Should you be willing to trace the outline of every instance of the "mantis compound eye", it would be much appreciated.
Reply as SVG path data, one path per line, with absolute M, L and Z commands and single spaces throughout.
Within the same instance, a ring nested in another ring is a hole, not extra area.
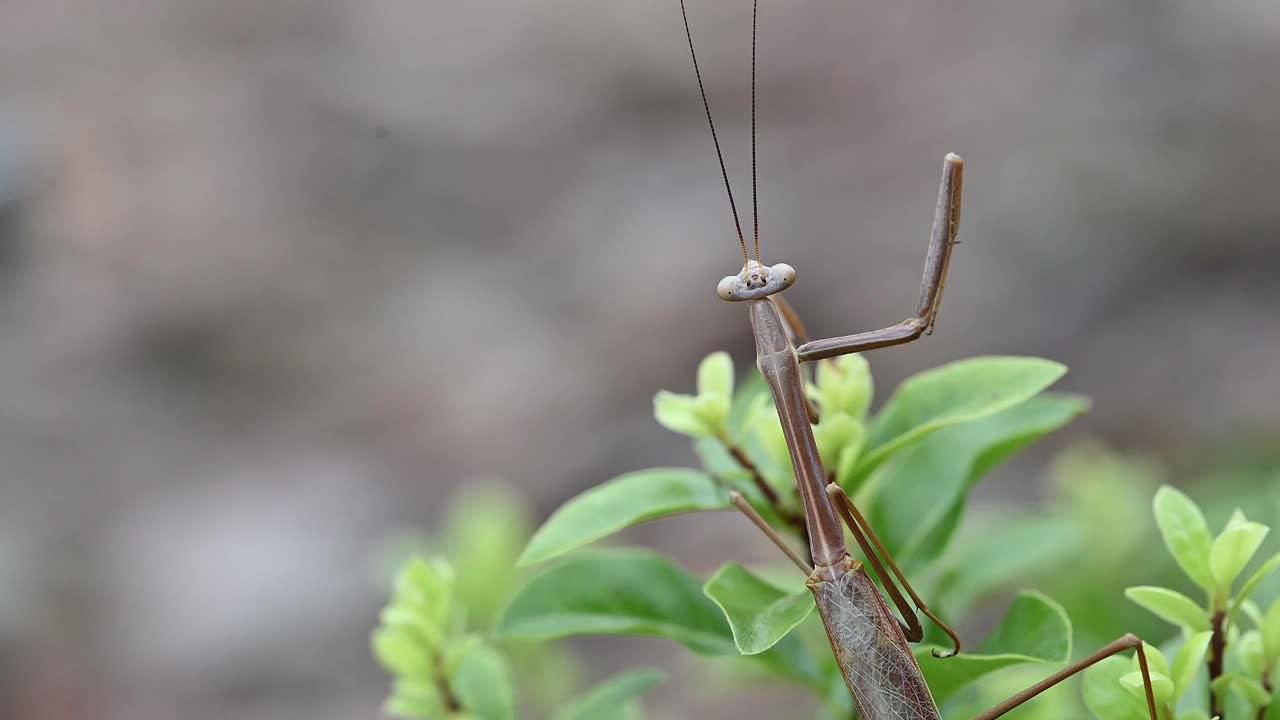
M 770 268 L 770 281 L 778 283 L 779 286 L 775 292 L 783 290 L 791 286 L 794 282 L 796 278 L 796 272 L 794 268 L 788 264 L 784 263 L 778 263 Z
M 731 275 L 723 278 L 717 285 L 717 294 L 722 300 L 731 301 L 736 300 L 735 292 L 742 279 L 737 275 Z

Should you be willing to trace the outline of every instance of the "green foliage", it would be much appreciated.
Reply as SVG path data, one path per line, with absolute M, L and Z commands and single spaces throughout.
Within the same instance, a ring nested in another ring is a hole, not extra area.
M 454 573 L 448 564 L 441 560 L 431 561 L 415 558 L 407 563 L 396 577 L 391 602 L 383 611 L 379 628 L 373 632 L 371 641 L 375 657 L 394 678 L 393 691 L 383 709 L 392 716 L 415 720 L 474 717 L 483 720 L 510 720 L 513 716 L 512 683 L 505 659 L 476 636 L 466 634 L 457 620 Z
M 1011 666 L 1027 663 L 1060 664 L 1071 658 L 1071 623 L 1062 607 L 1041 593 L 1028 591 L 1019 594 L 1011 605 L 996 631 L 974 652 L 966 652 L 951 658 L 936 658 L 931 655 L 931 647 L 916 650 L 916 656 L 936 701 L 942 705 L 963 687 L 986 675 Z
M 523 503 L 508 491 L 496 487 L 483 485 L 468 488 L 450 503 L 443 535 L 426 551 L 430 553 L 443 553 L 456 570 L 455 585 L 458 604 L 466 609 L 467 620 L 473 627 L 488 628 L 495 622 L 504 605 L 520 581 L 520 575 L 513 570 L 512 549 L 527 542 L 532 531 L 532 521 Z
M 663 677 L 660 671 L 644 669 L 623 673 L 599 685 L 572 701 L 552 716 L 552 720 L 629 720 L 642 716 L 635 699 L 662 683 Z
M 1125 590 L 1125 596 L 1134 602 L 1150 611 L 1162 619 L 1179 626 L 1187 632 L 1201 632 L 1210 630 L 1210 622 L 1207 611 L 1186 596 L 1173 590 L 1160 587 L 1130 587 Z
M 654 416 L 664 427 L 690 437 L 705 466 L 700 470 L 651 469 L 619 476 L 568 501 L 539 529 L 520 557 L 521 566 L 561 557 L 560 561 L 533 577 L 511 602 L 497 628 L 498 638 L 545 639 L 584 634 L 641 635 L 669 639 L 702 656 L 750 657 L 755 673 L 820 689 L 829 713 L 848 718 L 848 696 L 838 675 L 813 611 L 813 598 L 798 581 L 786 588 L 730 562 L 702 584 L 674 563 L 648 551 L 579 551 L 583 546 L 642 522 L 678 514 L 728 508 L 731 490 L 744 494 L 778 532 L 795 537 L 804 527 L 787 445 L 766 387 L 755 375 L 735 388 L 729 356 L 717 352 L 699 365 L 696 394 L 657 393 Z M 971 548 L 946 565 L 941 562 L 960 526 L 968 494 L 999 462 L 1070 421 L 1088 406 L 1082 398 L 1041 393 L 1066 371 L 1060 364 L 1033 358 L 989 357 L 956 362 L 905 380 L 878 413 L 870 414 L 874 385 L 866 359 L 857 355 L 818 363 L 814 383 L 807 389 L 822 418 L 813 428 L 819 452 L 834 475 L 855 496 L 895 558 L 915 570 L 929 570 L 974 600 L 1015 579 L 1019 570 L 1046 558 L 1029 523 L 1011 525 L 1027 540 L 1012 547 Z M 992 672 L 1015 666 L 1063 663 L 1071 654 L 1071 624 L 1062 608 L 1040 593 L 1021 593 L 991 637 L 978 650 L 947 659 L 934 658 L 928 647 L 919 653 L 921 667 L 942 702 Z M 1074 537 L 1074 527 L 1059 523 L 1063 535 Z M 988 562 L 996 554 L 1005 562 Z
M 1180 491 L 1168 486 L 1161 488 L 1154 498 L 1155 518 L 1166 546 L 1170 553 L 1188 576 L 1203 589 L 1210 591 L 1215 587 L 1214 575 L 1209 565 L 1209 558 L 1214 542 L 1203 514 L 1199 507 Z
M 578 685 L 578 661 L 562 648 L 547 642 L 501 640 L 475 630 L 491 628 L 499 612 L 510 600 L 521 578 L 513 563 L 513 549 L 528 541 L 531 529 L 526 508 L 514 495 L 494 487 L 469 487 L 450 503 L 444 532 L 436 539 L 400 539 L 390 546 L 393 561 L 397 564 L 391 599 L 371 640 L 375 656 L 392 676 L 392 693 L 383 708 L 388 715 L 399 718 L 470 720 L 517 717 L 517 697 L 521 707 L 541 710 L 543 716 L 562 718 L 592 717 L 642 720 L 643 713 L 637 697 L 661 680 L 654 670 L 625 674 L 565 703 Z M 605 712 L 600 703 L 617 705 Z M 439 556 L 425 561 L 423 552 Z M 452 562 L 439 558 L 445 552 Z
M 703 588 L 705 595 L 718 605 L 729 623 L 737 649 L 742 655 L 756 655 L 774 646 L 809 616 L 814 608 L 813 596 L 806 590 L 788 592 L 754 575 L 737 564 L 730 563 L 721 567 L 706 583 Z
M 1256 522 L 1248 522 L 1241 511 L 1237 510 L 1222 533 L 1215 539 L 1210 551 L 1209 564 L 1214 581 L 1213 591 L 1224 596 L 1229 594 L 1232 585 L 1256 552 L 1269 532 L 1269 528 Z
M 1270 699 L 1270 694 L 1259 681 L 1236 672 L 1227 672 L 1212 682 L 1213 692 L 1220 695 L 1229 692 L 1237 692 L 1253 709 L 1267 704 Z
M 1271 605 L 1263 619 L 1261 625 L 1261 636 L 1267 660 L 1273 665 L 1280 657 L 1280 598 Z
M 718 352 L 711 355 L 702 361 L 697 371 L 697 394 L 692 396 L 661 391 L 655 396 L 654 405 L 655 417 L 660 424 L 673 432 L 696 438 L 700 437 L 713 438 L 724 437 L 727 433 L 733 393 L 733 365 L 728 353 Z
M 528 566 L 548 560 L 639 523 L 683 513 L 731 508 L 727 491 L 708 474 L 688 469 L 655 468 L 622 475 L 573 498 L 554 513 L 532 538 L 519 557 L 517 565 Z
M 496 631 L 501 638 L 548 639 L 583 634 L 645 635 L 671 639 L 697 653 L 711 655 L 738 654 L 729 626 L 719 609 L 701 591 L 702 584 L 672 562 L 652 552 L 637 550 L 600 550 L 578 554 L 536 575 L 513 599 Z
M 967 515 L 968 496 L 1001 462 L 1073 420 L 1089 406 L 1083 398 L 1044 391 L 1066 371 L 1060 364 L 1032 358 L 987 357 L 957 362 L 908 378 L 872 413 L 874 383 L 865 358 L 848 356 L 818 363 L 807 392 L 821 413 L 813 432 L 826 470 L 855 500 L 888 550 L 939 615 L 954 624 L 1002 594 L 1031 584 L 1049 592 L 1019 591 L 987 640 L 950 659 L 931 655 L 948 640 L 931 624 L 915 656 L 946 718 L 969 718 L 1129 630 L 1160 644 L 1144 646 L 1161 720 L 1209 720 L 1211 706 L 1222 720 L 1280 720 L 1280 704 L 1267 697 L 1280 672 L 1280 600 L 1265 604 L 1280 591 L 1280 553 L 1262 554 L 1270 524 L 1280 521 L 1280 483 L 1259 482 L 1249 472 L 1213 477 L 1215 487 L 1236 488 L 1202 508 L 1185 494 L 1166 485 L 1159 465 L 1085 445 L 1065 453 L 1053 464 L 1056 493 L 1041 511 L 989 508 Z M 440 560 L 406 563 L 373 641 L 375 654 L 394 679 L 386 712 L 403 718 L 513 718 L 527 713 L 556 720 L 641 720 L 640 695 L 662 681 L 655 671 L 624 672 L 565 703 L 573 685 L 555 672 L 573 662 L 554 642 L 576 635 L 637 635 L 676 643 L 727 674 L 727 681 L 792 683 L 813 694 L 818 718 L 848 720 L 853 709 L 808 592 L 794 572 L 725 564 L 705 580 L 653 551 L 585 547 L 652 519 L 732 508 L 729 495 L 741 492 L 779 534 L 793 543 L 803 541 L 804 519 L 788 450 L 767 388 L 755 372 L 738 382 L 727 354 L 717 352 L 698 365 L 695 394 L 657 393 L 653 402 L 658 423 L 691 439 L 702 468 L 651 468 L 621 475 L 566 501 L 532 536 L 518 509 L 498 495 L 455 506 L 445 538 L 432 541 L 433 555 L 445 550 L 458 574 Z M 1080 679 L 1049 692 L 1005 716 L 1009 720 L 1047 720 L 1091 714 L 1107 720 L 1146 720 L 1143 679 L 1135 658 L 1115 656 L 1093 665 Z M 1162 538 L 1169 555 L 1150 550 Z
M 1032 358 L 1000 357 L 980 357 L 951 363 L 908 379 L 897 389 L 871 423 L 865 456 L 860 460 L 849 481 L 865 476 L 896 452 L 940 429 L 979 419 L 1026 401 L 1051 385 L 1066 373 L 1065 366 L 1051 361 Z
M 1155 495 L 1152 508 L 1165 545 L 1185 574 L 1207 594 L 1206 608 L 1176 590 L 1155 586 L 1130 587 L 1124 592 L 1128 598 L 1164 620 L 1179 627 L 1186 638 L 1171 669 L 1157 649 L 1148 647 L 1152 683 L 1161 717 L 1173 717 L 1174 709 L 1190 691 L 1206 665 L 1209 669 L 1210 714 L 1249 717 L 1269 704 L 1276 656 L 1266 648 L 1267 617 L 1248 613 L 1260 627 L 1243 632 L 1233 621 L 1235 610 L 1247 605 L 1249 596 L 1280 564 L 1268 560 L 1241 585 L 1240 593 L 1233 599 L 1232 588 L 1269 533 L 1267 525 L 1249 521 L 1241 510 L 1236 508 L 1217 537 L 1213 536 L 1201 508 L 1185 494 L 1165 485 Z M 1088 705 L 1098 718 L 1147 717 L 1140 703 L 1136 709 L 1116 692 L 1116 682 L 1133 695 L 1142 698 L 1142 677 L 1135 669 L 1118 675 L 1116 663 L 1107 662 L 1086 674 L 1085 687 Z M 1194 708 L 1177 717 L 1199 717 L 1204 709 Z
M 958 616 L 995 590 L 1017 586 L 1048 568 L 1053 568 L 1075 555 L 1081 542 L 1082 534 L 1077 522 L 1064 515 L 1016 515 L 1011 513 L 988 511 L 970 516 L 967 529 L 959 530 L 948 551 L 931 566 L 935 577 L 931 594 L 950 616 Z
M 1131 664 L 1123 658 L 1113 656 L 1103 660 L 1085 671 L 1084 684 L 1084 696 L 1087 707 L 1096 717 L 1111 720 L 1143 720 L 1147 717 L 1143 701 L 1128 691 L 1121 679 L 1131 671 Z
M 1174 693 L 1171 700 L 1175 703 L 1190 691 L 1198 673 L 1202 672 L 1212 635 L 1212 631 L 1203 631 L 1195 634 L 1188 638 L 1175 659 L 1170 676 L 1174 686 Z
M 918 568 L 938 557 L 949 544 L 959 524 L 969 492 L 998 464 L 1029 444 L 1069 422 L 1087 407 L 1087 402 L 1074 396 L 1042 395 L 962 424 L 940 430 L 912 447 L 907 447 L 873 479 L 870 498 L 859 497 L 861 505 L 869 505 L 868 518 L 889 551 L 903 568 Z
M 461 706 L 477 718 L 501 720 L 508 720 L 514 716 L 514 692 L 506 659 L 496 649 L 480 642 L 472 642 L 467 645 L 456 661 L 456 667 L 447 680 Z
M 1232 604 L 1231 614 L 1233 618 L 1243 603 L 1249 600 L 1250 596 L 1269 578 L 1280 568 L 1280 554 L 1276 554 L 1263 563 L 1242 585 Z
M 841 414 L 859 422 L 865 421 L 873 399 L 874 385 L 868 361 L 862 355 L 847 355 L 834 361 L 819 363 L 816 372 L 816 387 L 812 395 L 825 414 Z

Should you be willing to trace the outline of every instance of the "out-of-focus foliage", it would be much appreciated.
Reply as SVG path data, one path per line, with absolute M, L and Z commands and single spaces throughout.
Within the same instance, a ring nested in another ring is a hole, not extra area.
M 385 714 L 406 720 L 512 720 L 515 716 L 515 689 L 510 659 L 493 642 L 465 631 L 462 619 L 466 609 L 453 570 L 447 562 L 413 557 L 398 573 L 391 603 L 382 611 L 380 627 L 372 635 L 373 653 L 393 679 L 392 693 L 384 705 Z M 550 716 L 556 720 L 592 720 L 608 718 L 619 720 L 642 720 L 643 712 L 637 697 L 661 682 L 661 674 L 652 670 L 638 670 L 619 675 L 566 702 Z M 536 676 L 547 677 L 537 670 L 538 665 L 564 661 L 564 655 L 516 651 L 509 653 L 521 657 Z
M 392 693 L 383 708 L 387 714 L 409 720 L 504 720 L 517 716 L 517 706 L 557 720 L 586 720 L 592 718 L 639 720 L 644 716 L 637 697 L 661 681 L 661 673 L 643 669 L 619 675 L 577 695 L 582 672 L 578 658 L 556 644 L 527 640 L 494 640 L 490 632 L 499 612 L 510 599 L 521 578 L 513 560 L 515 550 L 528 541 L 530 529 L 527 509 L 513 494 L 491 485 L 466 490 L 450 505 L 444 534 L 432 540 L 405 536 L 388 543 L 389 564 L 397 565 L 391 601 L 381 614 L 381 623 L 371 639 L 375 656 L 393 678 Z
M 1250 597 L 1280 566 L 1280 554 L 1274 555 L 1246 577 L 1242 575 L 1270 531 L 1268 526 L 1248 520 L 1238 507 L 1216 535 L 1212 533 L 1198 504 L 1179 491 L 1166 485 L 1157 492 L 1152 506 L 1167 551 L 1206 598 L 1203 605 L 1175 590 L 1157 586 L 1134 586 L 1124 592 L 1129 599 L 1181 630 L 1183 642 L 1171 667 L 1159 649 L 1147 649 L 1160 717 L 1181 720 L 1209 716 L 1252 718 L 1269 709 L 1279 654 L 1264 641 L 1271 624 Z M 1143 685 L 1135 664 L 1127 669 L 1121 659 L 1103 661 L 1085 674 L 1085 692 L 1088 705 L 1097 717 L 1107 720 L 1141 720 L 1148 714 L 1137 693 Z M 1207 679 L 1210 698 L 1206 699 L 1203 692 L 1193 693 L 1197 680 Z M 1268 612 L 1280 619 L 1280 599 Z
M 1043 545 L 1040 564 L 1024 567 L 1021 581 L 1051 592 L 1070 611 L 1076 635 L 1075 657 L 1079 658 L 1127 632 L 1135 632 L 1158 648 L 1154 663 L 1169 666 L 1156 685 L 1180 720 L 1209 716 L 1208 664 L 1214 611 L 1224 611 L 1225 680 L 1218 680 L 1225 720 L 1255 718 L 1259 684 L 1274 694 L 1276 654 L 1265 647 L 1266 613 L 1280 596 L 1274 538 L 1265 542 L 1231 584 L 1226 577 L 1254 542 L 1230 544 L 1240 534 L 1256 538 L 1280 511 L 1280 478 L 1268 467 L 1213 471 L 1191 486 L 1191 494 L 1204 499 L 1199 504 L 1178 490 L 1161 485 L 1168 476 L 1151 458 L 1120 455 L 1088 443 L 1061 454 L 1052 467 L 1057 492 L 1046 515 L 1029 519 L 1022 512 L 999 516 L 1043 531 L 1023 534 L 1024 541 Z M 1145 704 L 1135 695 L 1136 667 L 1130 658 L 1113 658 L 1090 670 L 1084 694 L 1098 718 L 1145 718 Z M 947 708 L 963 719 L 1040 679 L 1035 671 L 1013 671 L 973 689 L 964 702 Z M 1074 680 L 1008 715 L 1019 720 L 1083 716 L 1082 694 Z M 970 558 L 981 557 L 993 519 L 963 533 L 959 546 L 970 543 L 980 551 L 964 554 Z M 1212 574 L 1214 545 L 1218 546 L 1219 579 Z M 1270 701 L 1266 718 L 1280 717 L 1276 702 Z M 948 581 L 963 586 L 961 575 Z M 1239 553 L 1232 563 L 1228 551 Z
M 454 575 L 446 562 L 415 559 L 407 563 L 396 578 L 392 601 L 383 611 L 380 625 L 371 638 L 375 655 L 394 680 L 393 691 L 384 708 L 387 714 L 410 720 L 435 720 L 439 718 L 509 720 L 513 717 L 513 691 L 507 661 L 493 648 L 478 637 L 463 633 L 455 597 Z

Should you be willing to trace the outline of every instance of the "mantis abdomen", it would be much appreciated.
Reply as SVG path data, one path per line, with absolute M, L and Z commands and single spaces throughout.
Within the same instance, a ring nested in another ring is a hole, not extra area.
M 831 566 L 816 569 L 808 582 L 833 648 L 836 660 L 862 720 L 940 720 L 940 716 L 917 663 L 898 624 L 889 611 L 875 586 L 860 564 L 846 556 L 843 561 Z

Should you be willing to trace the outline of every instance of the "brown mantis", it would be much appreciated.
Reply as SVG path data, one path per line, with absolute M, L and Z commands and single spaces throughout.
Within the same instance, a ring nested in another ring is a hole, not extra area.
M 811 427 L 820 418 L 807 396 L 800 364 L 912 342 L 933 330 L 959 225 L 963 165 L 959 156 L 947 154 L 916 313 L 899 324 L 872 331 L 810 342 L 796 312 L 777 294 L 794 284 L 796 270 L 781 262 L 768 267 L 760 261 L 758 199 L 755 205 L 755 258 L 749 256 L 693 45 L 685 0 L 680 2 L 696 76 L 740 240 L 744 263 L 741 272 L 725 277 L 716 288 L 720 299 L 748 303 L 759 368 L 771 391 L 795 471 L 811 551 L 812 567 L 790 548 L 742 496 L 733 494 L 733 503 L 805 573 L 836 660 L 862 720 L 940 720 L 940 714 L 907 642 L 920 642 L 924 631 L 914 611 L 922 612 L 953 640 L 953 650 L 933 653 L 940 659 L 959 653 L 960 638 L 928 609 L 903 575 L 852 500 L 835 482 L 828 483 Z M 993 720 L 1101 660 L 1129 649 L 1137 652 L 1150 720 L 1158 719 L 1148 665 L 1141 641 L 1130 633 L 979 715 L 975 720 Z M 847 526 L 905 622 L 894 617 L 861 563 L 848 555 L 843 527 Z M 757 1 L 753 10 L 752 74 L 752 150 L 753 200 L 756 194 L 755 114 Z M 912 600 L 909 605 L 895 580 Z

